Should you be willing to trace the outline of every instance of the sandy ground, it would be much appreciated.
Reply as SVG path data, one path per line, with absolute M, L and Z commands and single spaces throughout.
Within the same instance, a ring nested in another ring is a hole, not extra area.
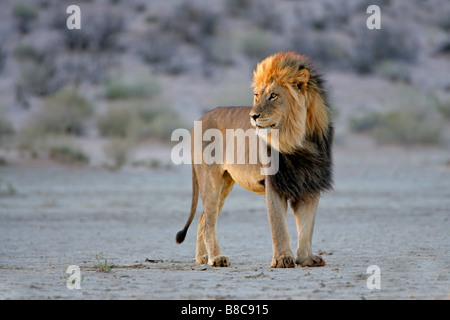
M 189 166 L 155 170 L 131 169 L 113 172 L 98 168 L 73 168 L 35 163 L 0 167 L 0 176 L 11 183 L 15 192 L 11 193 L 3 186 L 0 196 L 0 299 L 436 299 L 448 299 L 450 295 L 449 219 L 450 215 L 450 151 L 430 148 L 403 149 L 391 147 L 378 148 L 368 139 L 360 137 L 336 147 L 335 190 L 323 196 L 317 216 L 312 248 L 326 259 L 327 265 L 321 268 L 269 269 L 272 252 L 270 232 L 263 199 L 237 186 L 232 192 L 219 219 L 219 238 L 223 252 L 231 259 L 231 268 L 216 268 L 195 265 L 194 254 L 197 215 L 184 243 L 180 245 L 175 244 L 175 234 L 185 223 L 190 205 L 191 187 Z M 82 277 L 81 289 L 69 290 L 66 285 L 66 268 L 70 265 L 79 265 Z M 378 265 L 381 271 L 381 290 L 367 288 L 367 267 Z M 112 268 L 111 272 L 99 272 L 93 267 L 99 263 L 95 257 L 101 253 Z M 292 246 L 295 251 L 296 235 L 294 217 L 289 213 L 288 220 Z

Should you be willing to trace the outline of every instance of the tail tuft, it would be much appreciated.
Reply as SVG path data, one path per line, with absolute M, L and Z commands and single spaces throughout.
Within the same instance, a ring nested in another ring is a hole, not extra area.
M 180 231 L 176 234 L 176 242 L 179 244 L 181 244 L 184 240 L 186 236 L 187 233 L 187 229 L 184 229 Z

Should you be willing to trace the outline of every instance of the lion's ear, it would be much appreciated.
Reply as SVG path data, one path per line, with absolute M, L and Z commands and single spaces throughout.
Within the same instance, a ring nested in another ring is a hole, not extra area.
M 304 67 L 300 67 L 298 72 L 296 76 L 296 85 L 299 90 L 303 92 L 307 91 L 306 90 L 310 75 L 309 71 Z

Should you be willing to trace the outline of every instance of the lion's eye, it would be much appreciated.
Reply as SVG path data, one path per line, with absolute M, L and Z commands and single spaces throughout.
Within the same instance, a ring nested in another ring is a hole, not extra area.
M 273 93 L 269 96 L 269 100 L 268 98 L 269 101 L 274 100 L 277 96 L 277 94 Z

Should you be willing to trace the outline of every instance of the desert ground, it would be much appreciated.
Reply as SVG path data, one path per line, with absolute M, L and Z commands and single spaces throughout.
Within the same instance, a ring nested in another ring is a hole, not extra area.
M 367 138 L 355 137 L 351 145 L 340 145 L 335 150 L 335 190 L 324 195 L 319 206 L 313 240 L 313 250 L 323 256 L 328 265 L 319 268 L 269 269 L 272 252 L 270 232 L 263 198 L 238 187 L 232 191 L 219 219 L 219 238 L 223 252 L 232 260 L 230 268 L 214 268 L 204 265 L 196 266 L 194 257 L 197 215 L 184 243 L 178 246 L 175 242 L 175 233 L 184 226 L 190 204 L 190 166 L 147 170 L 128 168 L 116 173 L 100 168 L 85 168 L 49 165 L 45 163 L 19 164 L 1 168 L 1 175 L 13 183 L 14 192 L 4 191 L 0 199 L 0 299 L 449 299 L 450 281 L 449 234 L 450 182 L 449 151 L 429 147 L 418 150 L 384 147 L 375 148 Z M 80 289 L 69 290 L 66 284 L 68 265 L 79 265 L 82 278 Z M 381 289 L 367 289 L 367 268 L 372 265 L 380 266 Z M 293 215 L 287 215 L 293 249 L 296 244 L 296 231 Z M 100 266 L 111 268 L 102 271 Z

